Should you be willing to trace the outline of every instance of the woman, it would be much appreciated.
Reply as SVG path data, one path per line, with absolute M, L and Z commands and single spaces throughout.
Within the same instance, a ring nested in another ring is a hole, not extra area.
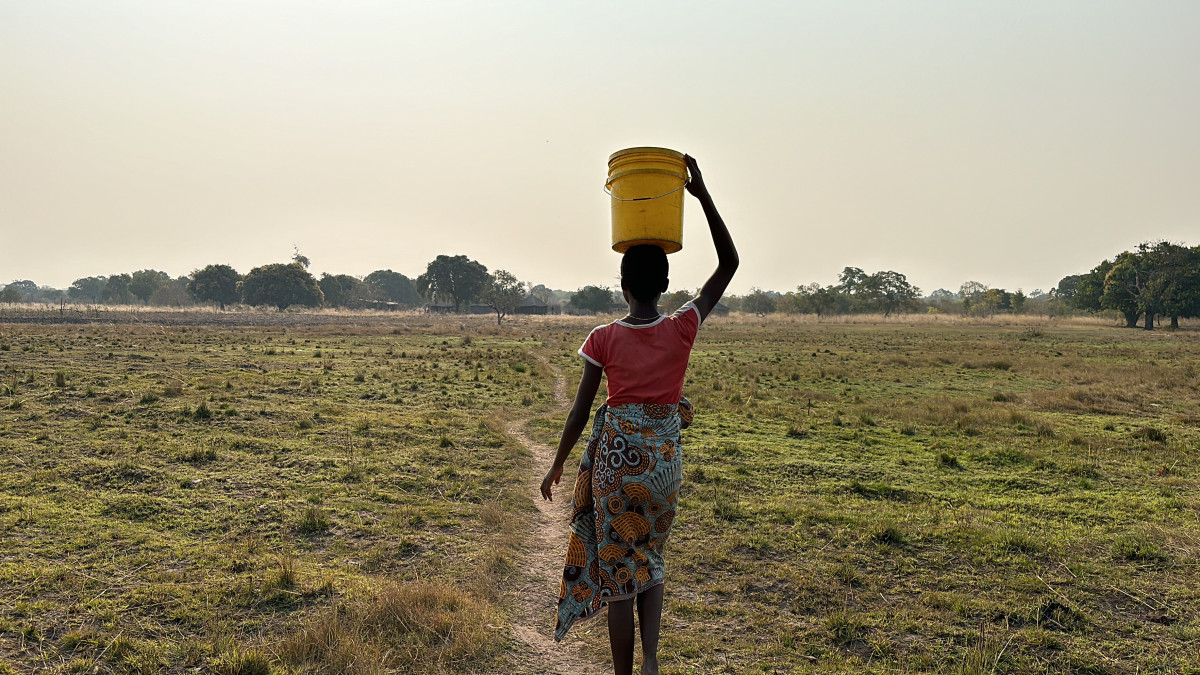
M 634 637 L 633 613 L 635 602 L 640 620 L 644 675 L 658 673 L 657 651 L 663 596 L 664 567 L 662 555 L 674 519 L 681 477 L 680 430 L 691 421 L 691 406 L 681 395 L 689 355 L 699 327 L 725 291 L 738 266 L 738 256 L 727 229 L 711 199 L 694 158 L 685 157 L 690 176 L 687 189 L 702 205 L 718 255 L 718 266 L 696 297 L 668 318 L 658 313 L 658 299 L 668 286 L 666 253 L 654 244 L 630 247 L 621 263 L 621 288 L 630 310 L 626 317 L 592 331 L 579 351 L 586 361 L 572 409 L 568 415 L 554 461 L 542 482 L 542 497 L 552 500 L 551 487 L 559 483 L 566 460 L 587 423 L 602 374 L 607 378 L 607 399 L 598 412 L 573 492 L 571 528 L 559 598 L 556 640 L 561 640 L 575 621 L 590 618 L 607 607 L 611 649 L 616 675 L 632 674 Z

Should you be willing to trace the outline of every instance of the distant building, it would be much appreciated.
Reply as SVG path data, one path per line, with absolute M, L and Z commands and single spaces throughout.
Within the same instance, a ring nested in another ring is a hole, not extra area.
M 494 310 L 490 305 L 480 304 L 471 304 L 468 309 L 468 313 L 473 314 L 491 314 Z
M 425 311 L 428 313 L 444 313 L 449 314 L 455 312 L 455 307 L 453 303 L 431 303 L 425 306 Z
M 530 293 L 514 310 L 514 314 L 543 315 L 548 314 L 549 310 L 549 306 Z
M 709 314 L 719 316 L 728 316 L 730 309 L 729 307 L 718 301 Z

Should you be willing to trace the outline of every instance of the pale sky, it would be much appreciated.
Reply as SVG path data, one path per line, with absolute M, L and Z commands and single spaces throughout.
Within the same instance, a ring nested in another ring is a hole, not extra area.
M 664 145 L 696 156 L 744 261 L 730 292 L 759 287 L 785 292 L 808 282 L 834 283 L 843 266 L 900 271 L 926 292 L 972 280 L 1011 289 L 1043 289 L 1145 239 L 1200 243 L 1200 2 L 1078 0 L 783 2 L 344 1 L 228 2 L 0 0 L 0 283 L 23 278 L 62 288 L 78 277 L 156 268 L 177 276 L 214 262 L 241 270 L 290 259 L 294 244 L 313 261 L 311 271 L 362 275 L 385 267 L 416 277 L 437 254 L 464 254 L 526 281 L 563 289 L 615 282 L 620 257 L 609 250 L 609 198 L 602 192 L 608 154 L 631 145 Z M 716 262 L 702 213 L 688 197 L 683 251 L 672 256 L 672 288 L 700 286 Z

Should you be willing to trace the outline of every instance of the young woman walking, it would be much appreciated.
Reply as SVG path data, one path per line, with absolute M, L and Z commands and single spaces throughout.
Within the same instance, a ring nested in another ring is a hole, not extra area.
M 654 245 L 633 246 L 625 252 L 621 265 L 621 288 L 630 310 L 626 317 L 592 330 L 579 351 L 585 360 L 584 371 L 553 462 L 540 487 L 544 499 L 552 499 L 552 486 L 559 483 L 566 460 L 586 425 L 603 373 L 607 381 L 607 401 L 598 409 L 573 492 L 570 531 L 559 598 L 556 640 L 561 640 L 575 621 L 591 618 L 607 607 L 610 642 L 616 675 L 631 675 L 633 666 L 635 603 L 641 627 L 642 674 L 658 674 L 657 652 L 663 597 L 664 570 L 663 553 L 675 515 L 682 474 L 680 432 L 692 419 L 691 405 L 681 394 L 689 356 L 698 329 L 723 294 L 740 262 L 725 224 L 713 204 L 695 160 L 688 155 L 689 181 L 686 188 L 703 207 L 718 256 L 718 266 L 697 296 L 668 318 L 658 313 L 658 299 L 668 286 L 668 263 L 664 250 Z

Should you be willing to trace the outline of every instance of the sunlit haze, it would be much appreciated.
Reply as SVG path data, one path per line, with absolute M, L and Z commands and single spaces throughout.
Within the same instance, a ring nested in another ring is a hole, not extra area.
M 926 293 L 972 280 L 1012 290 L 1046 288 L 1144 240 L 1200 241 L 1200 2 L 696 2 L 68 2 L 0 0 L 0 284 L 20 278 L 65 289 L 77 277 L 156 268 L 178 276 L 211 263 L 229 263 L 239 270 L 290 259 L 294 246 L 313 261 L 311 271 L 360 275 L 387 268 L 416 277 L 437 254 L 463 254 L 528 281 L 562 289 L 615 282 L 619 257 L 609 249 L 609 203 L 603 189 L 608 154 L 631 145 L 662 145 L 695 155 L 738 246 L 743 263 L 730 291 L 760 287 L 784 292 L 810 282 L 833 283 L 843 266 L 899 270 Z M 697 287 L 716 260 L 698 204 L 688 197 L 683 251 L 672 256 L 672 288 Z

